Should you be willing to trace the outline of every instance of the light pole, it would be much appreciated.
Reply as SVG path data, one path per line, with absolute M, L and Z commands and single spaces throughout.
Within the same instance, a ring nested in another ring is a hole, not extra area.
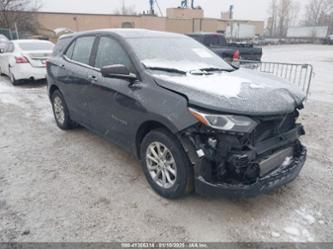
M 77 16 L 73 17 L 74 23 L 75 21 L 76 31 L 79 32 L 79 26 L 77 17 L 75 17 Z

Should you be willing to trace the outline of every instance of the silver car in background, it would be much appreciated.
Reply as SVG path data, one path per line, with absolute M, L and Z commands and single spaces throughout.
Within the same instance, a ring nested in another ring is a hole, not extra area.
M 47 60 L 52 53 L 54 45 L 51 41 L 33 40 L 16 40 L 9 42 L 8 46 L 3 50 L 0 51 L 0 70 L 1 74 L 7 75 L 13 85 L 17 85 L 21 80 L 40 80 L 46 78 L 46 64 Z

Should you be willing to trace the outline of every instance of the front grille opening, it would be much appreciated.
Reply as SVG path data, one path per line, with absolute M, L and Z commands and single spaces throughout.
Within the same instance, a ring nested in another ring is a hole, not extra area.
M 254 145 L 259 142 L 263 141 L 283 133 L 287 132 L 295 127 L 298 114 L 299 113 L 295 112 L 284 116 L 259 119 L 259 124 L 253 132 L 252 136 L 253 142 Z

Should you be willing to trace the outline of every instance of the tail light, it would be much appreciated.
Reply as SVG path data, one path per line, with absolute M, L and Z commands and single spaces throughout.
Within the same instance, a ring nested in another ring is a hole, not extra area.
M 19 64 L 29 63 L 28 59 L 26 57 L 22 56 L 15 56 L 16 63 Z
M 240 52 L 238 49 L 234 52 L 233 57 L 233 61 L 239 61 L 240 57 Z

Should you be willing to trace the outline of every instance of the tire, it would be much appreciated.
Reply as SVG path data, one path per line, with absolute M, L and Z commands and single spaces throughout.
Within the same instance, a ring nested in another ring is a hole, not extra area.
M 11 84 L 15 86 L 19 84 L 19 81 L 15 79 L 15 77 L 13 73 L 11 71 L 9 66 L 8 70 L 9 74 L 9 77 Z
M 151 187 L 161 196 L 165 198 L 172 199 L 183 197 L 193 191 L 193 169 L 183 148 L 176 137 L 165 129 L 158 129 L 150 132 L 145 136 L 141 144 L 140 151 L 141 164 L 147 180 Z M 158 154 L 158 146 L 162 153 Z M 155 157 L 152 148 L 156 152 Z
M 59 90 L 55 90 L 52 95 L 51 98 L 51 102 L 55 120 L 58 127 L 63 130 L 69 130 L 75 128 L 76 126 L 75 122 L 72 121 L 70 117 L 68 109 L 65 101 L 60 91 Z

